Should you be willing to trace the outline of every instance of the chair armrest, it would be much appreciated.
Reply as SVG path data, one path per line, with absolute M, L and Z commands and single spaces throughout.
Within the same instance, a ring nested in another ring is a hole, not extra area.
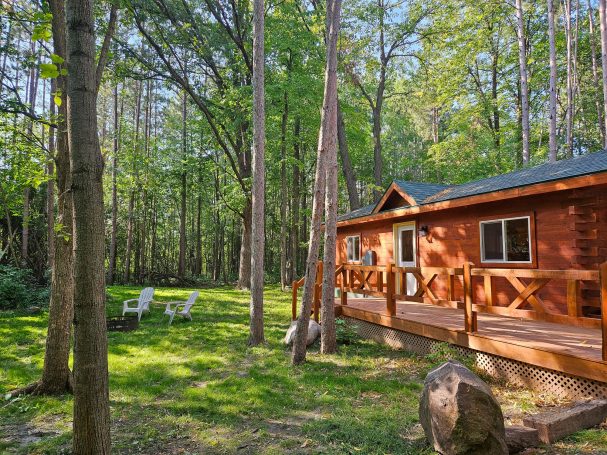
M 123 303 L 126 304 L 132 302 L 138 301 L 140 299 L 136 298 L 134 299 L 129 299 L 124 301 Z

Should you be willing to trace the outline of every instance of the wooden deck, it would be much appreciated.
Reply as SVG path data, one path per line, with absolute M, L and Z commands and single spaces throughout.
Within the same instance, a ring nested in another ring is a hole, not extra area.
M 602 334 L 600 329 L 574 326 L 542 321 L 515 318 L 491 314 L 478 313 L 478 331 L 468 334 L 464 329 L 464 310 L 441 307 L 426 303 L 396 300 L 396 315 L 390 315 L 386 310 L 386 298 L 364 298 L 360 299 L 349 297 L 346 305 L 338 305 L 336 310 L 337 314 L 449 343 L 581 377 L 607 383 L 607 362 L 602 360 Z

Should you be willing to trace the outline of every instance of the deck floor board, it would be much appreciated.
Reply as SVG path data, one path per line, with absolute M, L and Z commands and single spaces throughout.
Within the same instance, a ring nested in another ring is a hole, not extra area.
M 602 363 L 601 345 L 602 341 L 600 329 L 596 329 L 572 326 L 548 322 L 514 318 L 503 316 L 478 313 L 478 331 L 475 335 L 495 341 L 558 354 L 573 356 L 579 358 Z M 464 314 L 462 310 L 440 307 L 425 303 L 411 302 L 398 300 L 396 318 L 457 332 L 463 331 L 464 325 Z M 386 304 L 385 299 L 363 298 L 365 299 L 348 298 L 348 306 L 354 308 L 378 314 L 385 314 Z

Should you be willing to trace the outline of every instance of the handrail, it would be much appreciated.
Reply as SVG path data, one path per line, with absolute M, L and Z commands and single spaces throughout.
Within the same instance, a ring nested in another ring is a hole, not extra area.
M 392 264 L 382 265 L 373 265 L 343 264 L 336 267 L 335 275 L 341 278 L 339 285 L 341 292 L 340 304 L 346 307 L 348 303 L 348 293 L 362 294 L 367 296 L 382 297 L 386 299 L 386 315 L 396 316 L 396 300 L 426 301 L 438 306 L 460 309 L 464 310 L 464 330 L 471 334 L 478 330 L 477 313 L 481 312 L 505 316 L 517 317 L 601 329 L 603 343 L 602 352 L 603 360 L 607 362 L 607 261 L 596 270 L 555 270 L 490 268 L 476 267 L 471 263 L 466 263 L 461 267 L 397 267 Z M 566 292 L 567 314 L 552 312 L 545 305 L 539 293 L 552 280 L 567 281 Z M 586 281 L 599 282 L 599 306 L 601 310 L 601 319 L 583 316 L 578 300 L 581 289 L 581 283 Z M 511 285 L 515 292 L 515 298 L 505 306 L 496 304 L 493 279 L 503 278 Z M 399 293 L 396 287 L 396 277 L 400 276 L 403 283 L 405 274 L 411 274 L 418 283 L 416 294 Z M 322 262 L 319 262 L 319 271 L 315 285 L 314 314 L 317 319 L 322 285 Z M 293 282 L 292 318 L 297 319 L 297 298 L 298 290 L 304 283 L 304 278 Z M 438 276 L 446 278 L 447 296 L 440 296 L 433 284 Z M 475 303 L 474 299 L 475 289 L 480 283 L 485 295 L 484 304 Z M 463 299 L 456 298 L 455 293 L 457 280 L 463 293 Z M 473 282 L 474 277 L 482 278 L 482 283 Z M 529 304 L 529 309 L 525 309 L 525 304 Z

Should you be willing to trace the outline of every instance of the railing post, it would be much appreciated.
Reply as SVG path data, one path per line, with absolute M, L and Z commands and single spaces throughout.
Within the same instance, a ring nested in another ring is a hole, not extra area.
M 395 292 L 395 277 L 392 269 L 393 265 L 390 263 L 388 263 L 386 269 L 387 292 L 386 299 L 386 307 L 388 315 L 392 316 L 396 316 L 396 304 L 394 296 Z
M 297 310 L 298 290 L 298 286 L 297 281 L 293 281 L 292 284 L 292 320 L 296 320 L 297 318 Z
M 601 309 L 601 318 L 602 340 L 602 359 L 607 362 L 607 262 L 605 262 L 600 265 L 599 273 L 600 287 Z
M 468 333 L 477 332 L 477 323 L 476 312 L 473 312 L 472 308 L 473 302 L 473 292 L 471 271 L 473 264 L 467 261 L 463 266 L 463 276 L 465 312 L 465 331 Z
M 347 270 L 346 270 L 342 268 L 341 275 L 340 301 L 341 305 L 346 306 L 347 304 L 347 293 L 345 290 L 347 287 Z

